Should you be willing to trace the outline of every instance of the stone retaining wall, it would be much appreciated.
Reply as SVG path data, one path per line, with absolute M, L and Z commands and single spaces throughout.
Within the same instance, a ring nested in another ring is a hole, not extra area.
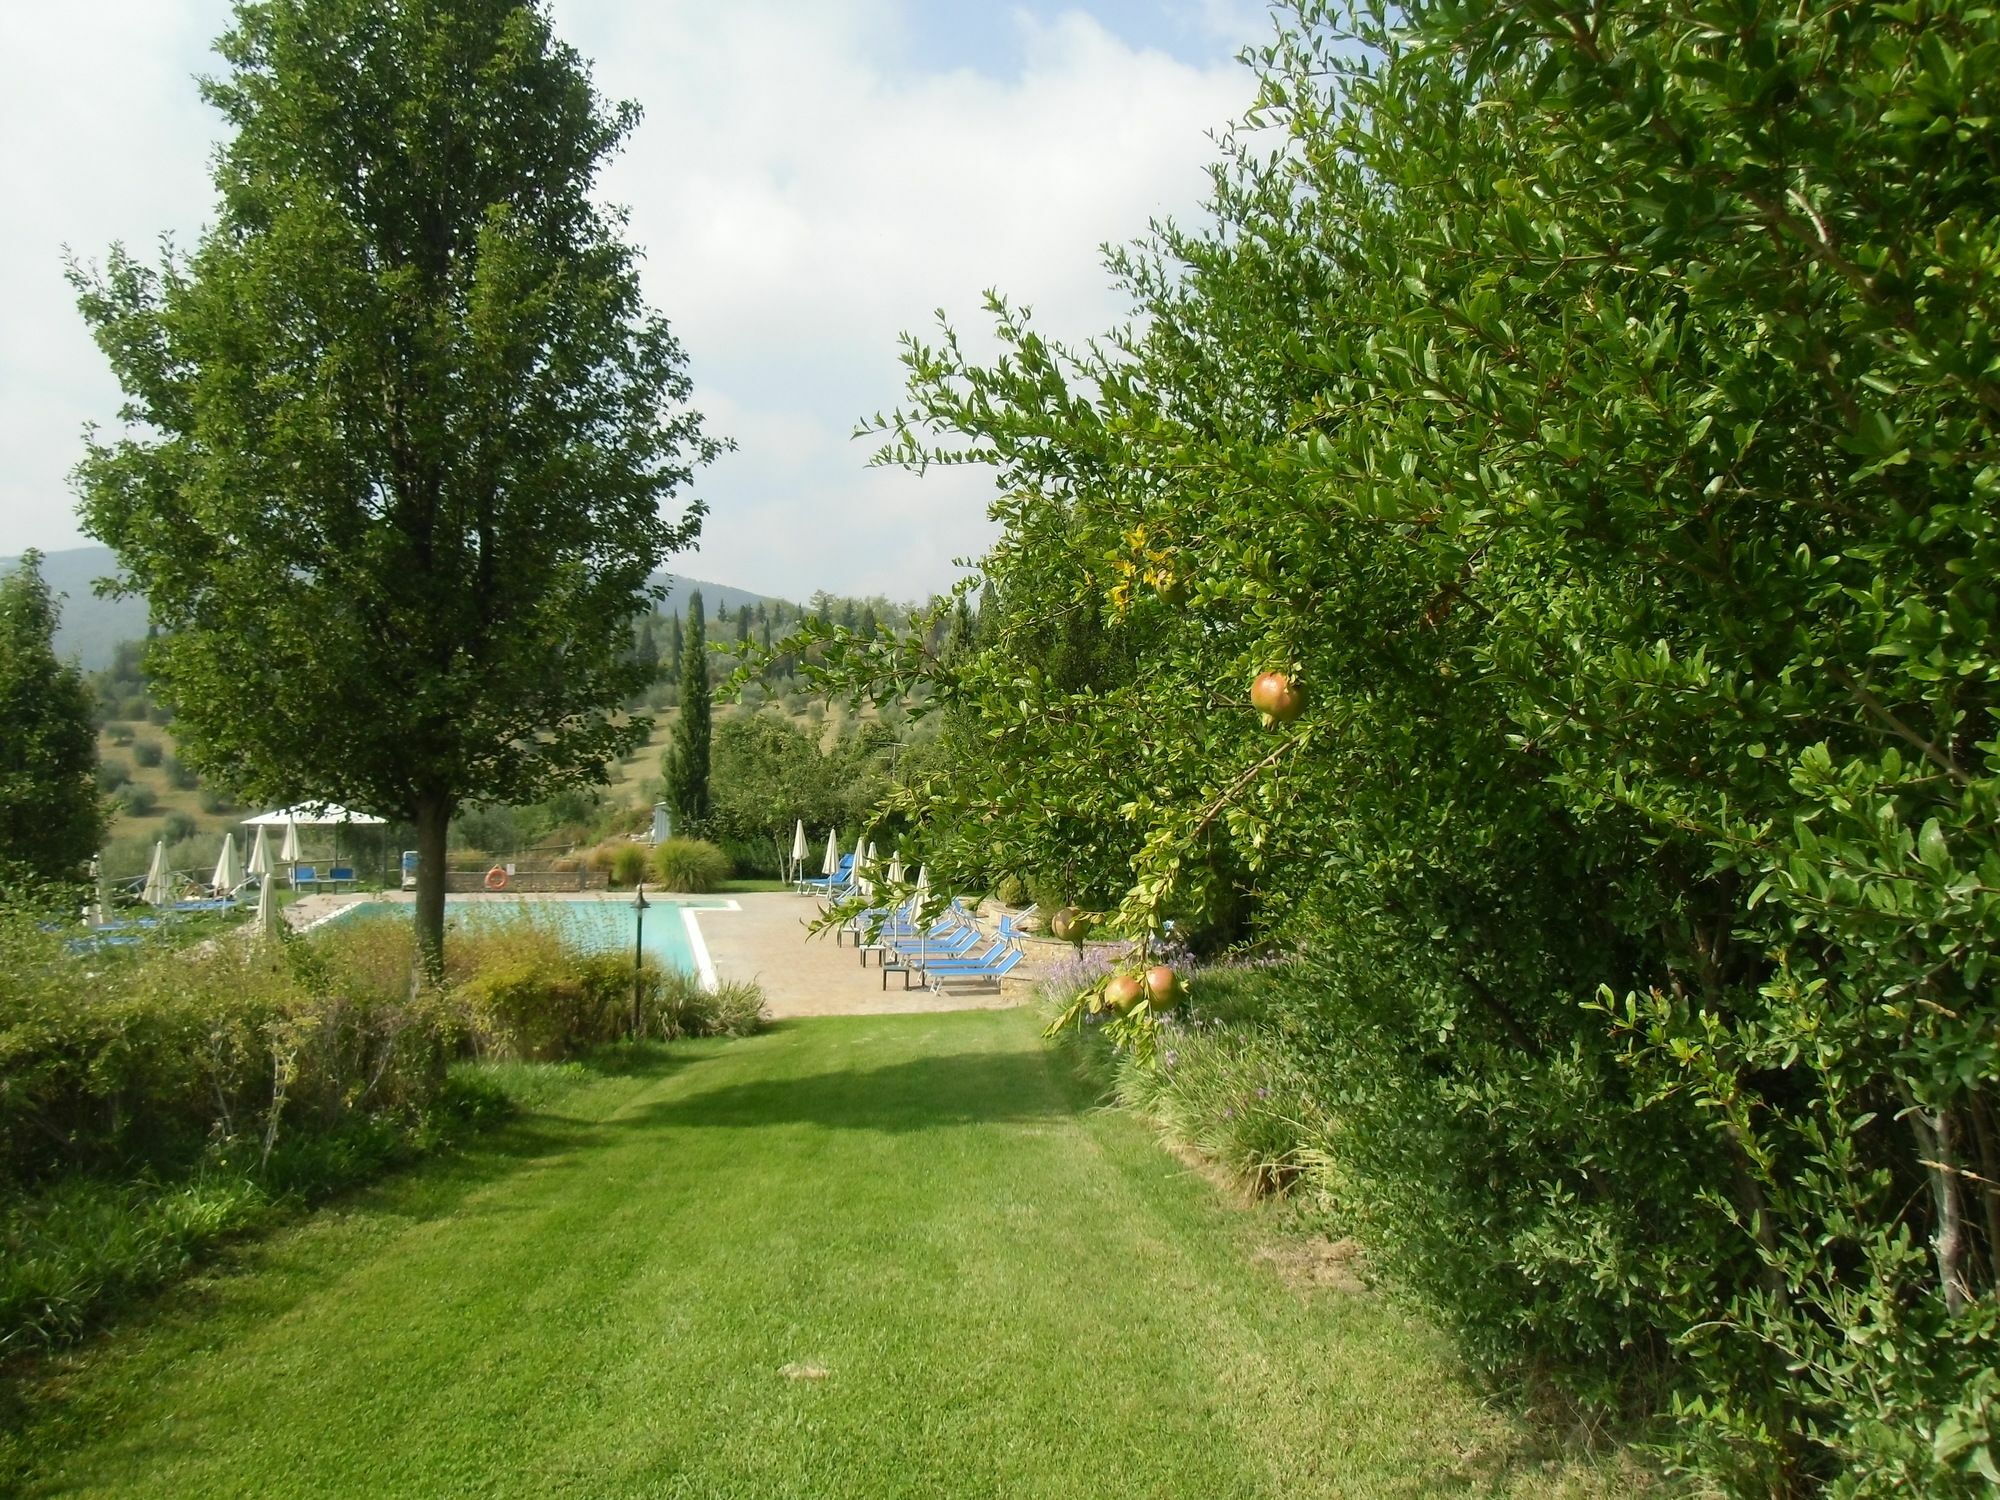
M 510 877 L 506 889 L 507 893 L 536 894 L 572 892 L 608 888 L 609 881 L 607 872 L 580 869 L 572 871 L 518 871 Z M 486 890 L 486 871 L 447 871 L 446 887 L 447 893 L 462 894 Z

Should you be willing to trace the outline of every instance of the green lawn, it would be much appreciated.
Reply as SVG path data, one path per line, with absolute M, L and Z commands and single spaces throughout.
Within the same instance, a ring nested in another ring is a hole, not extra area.
M 1439 1338 L 1369 1293 L 1297 1290 L 1255 1254 L 1275 1230 L 1160 1151 L 1131 1117 L 1098 1109 L 1020 1011 L 793 1022 L 746 1041 L 686 1044 L 628 1071 L 604 1071 L 456 1158 L 421 1168 L 264 1240 L 56 1370 L 0 1426 L 17 1428 L 27 1496 L 518 1495 L 741 1497 L 1594 1495 L 1623 1493 L 1624 1470 L 1540 1458 L 1512 1421 L 1485 1407 L 1455 1373 Z

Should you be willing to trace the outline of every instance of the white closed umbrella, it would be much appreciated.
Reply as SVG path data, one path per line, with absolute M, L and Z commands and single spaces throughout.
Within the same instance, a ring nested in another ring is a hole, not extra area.
M 823 862 L 822 874 L 830 878 L 839 866 L 840 852 L 837 830 L 830 830 Z
M 257 930 L 266 937 L 278 936 L 280 922 L 274 875 L 267 869 L 261 876 L 256 920 Z
M 265 876 L 271 872 L 272 866 L 267 829 L 264 825 L 258 825 L 250 856 L 246 868 L 246 873 L 252 876 Z
M 279 853 L 279 859 L 286 864 L 295 864 L 300 860 L 301 856 L 297 821 L 288 817 L 285 824 L 285 833 Z
M 892 857 L 886 876 L 888 883 L 893 886 L 902 884 L 905 877 L 904 866 L 899 852 Z
M 245 875 L 233 833 L 225 833 L 222 847 L 212 878 L 212 885 L 218 895 L 227 896 L 244 883 Z
M 172 898 L 169 875 L 167 868 L 165 844 L 162 840 L 157 842 L 155 851 L 142 892 L 142 899 L 149 904 L 159 907 L 168 904 Z
M 808 852 L 808 838 L 803 820 L 799 819 L 796 824 L 794 839 L 792 843 L 791 856 L 795 870 L 802 868 L 803 862 Z
M 877 859 L 876 843 L 872 839 L 867 841 L 865 859 L 868 864 L 873 865 Z

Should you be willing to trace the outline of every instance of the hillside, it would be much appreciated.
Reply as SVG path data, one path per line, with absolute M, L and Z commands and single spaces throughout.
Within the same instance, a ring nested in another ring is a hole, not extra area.
M 119 642 L 144 638 L 148 623 L 146 605 L 141 598 L 102 598 L 93 591 L 97 580 L 116 574 L 115 557 L 107 547 L 86 547 L 45 553 L 42 574 L 61 601 L 61 620 L 54 640 L 58 654 L 73 657 L 86 672 L 108 665 Z M 666 600 L 659 606 L 662 611 L 678 611 L 691 590 L 700 589 L 710 615 L 720 606 L 729 610 L 777 597 L 708 581 L 662 572 L 655 579 L 669 589 Z M 19 557 L 0 558 L 0 574 L 12 569 Z

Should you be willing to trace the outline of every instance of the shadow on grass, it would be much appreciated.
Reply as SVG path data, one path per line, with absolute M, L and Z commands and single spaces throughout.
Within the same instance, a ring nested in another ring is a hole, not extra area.
M 1033 1122 L 1077 1114 L 1080 1100 L 1051 1070 L 1049 1057 L 1039 1052 L 965 1052 L 933 1055 L 884 1065 L 728 1084 L 659 1101 L 620 1118 L 619 1125 L 643 1128 L 754 1128 L 807 1124 L 830 1128 L 900 1133 L 956 1125 Z
M 305 1205 L 280 1206 L 258 1224 L 200 1250 L 188 1278 L 120 1298 L 104 1308 L 97 1327 L 80 1341 L 51 1351 L 37 1350 L 0 1358 L 0 1497 L 14 1496 L 38 1447 L 73 1439 L 102 1421 L 115 1408 L 122 1380 L 78 1381 L 76 1375 L 103 1360 L 149 1369 L 184 1341 L 213 1341 L 218 1319 L 238 1330 L 268 1325 L 352 1273 L 353 1261 L 287 1231 L 311 1227 L 316 1215 L 369 1219 L 389 1236 L 416 1225 L 464 1214 L 468 1198 L 507 1178 L 612 1142 L 615 1130 L 600 1119 L 570 1111 L 560 1096 L 459 1137 L 433 1154 L 390 1168 L 384 1175 Z M 588 1079 L 658 1080 L 705 1059 L 703 1055 L 649 1044 L 608 1048 L 579 1060 Z

